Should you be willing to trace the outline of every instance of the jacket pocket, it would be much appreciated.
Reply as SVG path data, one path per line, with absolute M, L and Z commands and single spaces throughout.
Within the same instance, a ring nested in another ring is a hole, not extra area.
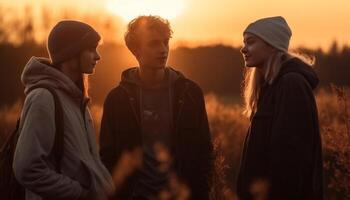
M 80 159 L 78 155 L 70 154 L 70 155 L 66 157 L 67 158 L 63 160 L 65 164 L 62 168 L 62 173 L 63 173 L 72 179 L 80 183 L 80 185 L 84 188 L 88 190 L 93 187 L 94 181 L 93 171 L 91 170 L 84 160 Z
M 86 189 L 91 190 L 89 189 L 93 188 L 93 175 L 91 171 L 87 165 L 82 161 L 80 161 L 80 164 L 78 169 L 76 173 L 72 178 L 79 182 L 83 188 L 84 187 Z
M 86 200 L 98 200 L 102 198 L 101 193 L 99 193 L 95 177 L 93 170 L 91 170 L 85 162 L 81 160 L 80 163 L 81 163 L 81 167 L 80 168 L 82 172 L 78 172 L 75 178 L 78 182 L 79 181 L 84 190 L 86 190 L 87 191 Z

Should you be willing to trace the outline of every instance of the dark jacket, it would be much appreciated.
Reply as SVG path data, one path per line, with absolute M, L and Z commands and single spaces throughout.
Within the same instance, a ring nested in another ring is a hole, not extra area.
M 237 186 L 237 193 L 241 200 L 252 199 L 251 191 L 252 187 L 256 181 L 262 180 L 266 182 L 268 199 L 273 200 L 323 200 L 323 180 L 321 139 L 320 136 L 317 109 L 314 96 L 312 90 L 318 85 L 318 79 L 314 71 L 307 64 L 296 58 L 292 58 L 283 64 L 280 72 L 273 84 L 264 86 L 259 97 L 257 111 L 252 118 L 249 130 L 245 140 L 238 179 Z
M 174 168 L 177 175 L 189 186 L 192 195 L 192 199 L 199 199 L 203 200 L 208 199 L 209 192 L 213 167 L 212 146 L 210 133 L 202 90 L 193 82 L 186 78 L 178 72 L 170 68 L 167 68 L 171 82 L 172 115 L 174 131 L 171 135 L 171 151 L 174 161 Z M 130 75 L 136 68 L 132 68 L 123 72 L 120 84 L 109 93 L 104 104 L 104 109 L 101 126 L 100 141 L 100 153 L 102 161 L 111 173 L 113 168 L 121 156 L 121 154 L 127 150 L 131 150 L 137 147 L 142 147 L 142 139 L 140 123 L 140 87 L 131 80 Z M 137 179 L 137 172 L 131 175 L 119 190 L 117 196 L 121 199 L 130 199 Z

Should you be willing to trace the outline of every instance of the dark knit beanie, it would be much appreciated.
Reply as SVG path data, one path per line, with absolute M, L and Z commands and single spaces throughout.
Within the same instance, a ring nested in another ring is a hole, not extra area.
M 88 48 L 95 47 L 97 46 L 99 41 L 101 38 L 99 34 L 89 25 L 85 23 L 77 21 L 68 20 L 64 20 L 56 24 L 51 31 L 48 37 L 47 47 L 48 49 L 49 55 L 53 65 L 56 65 L 62 62 L 70 59 L 74 57 L 82 51 Z

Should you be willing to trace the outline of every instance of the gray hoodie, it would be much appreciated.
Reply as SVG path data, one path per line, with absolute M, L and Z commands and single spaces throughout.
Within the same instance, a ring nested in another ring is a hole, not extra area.
M 14 158 L 13 167 L 16 179 L 26 188 L 26 199 L 76 199 L 86 197 L 86 199 L 103 199 L 114 190 L 113 182 L 109 173 L 100 160 L 97 147 L 93 124 L 88 107 L 84 106 L 84 100 L 82 92 L 74 83 L 71 79 L 58 70 L 49 65 L 48 59 L 32 57 L 24 68 L 21 79 L 25 87 L 25 93 L 27 96 L 21 113 L 20 136 L 17 145 Z M 49 155 L 54 143 L 55 131 L 55 119 L 54 102 L 53 97 L 50 92 L 42 88 L 35 89 L 28 94 L 30 88 L 39 84 L 44 84 L 55 88 L 62 105 L 64 120 L 64 152 L 61 164 L 61 168 L 62 174 L 57 173 Z

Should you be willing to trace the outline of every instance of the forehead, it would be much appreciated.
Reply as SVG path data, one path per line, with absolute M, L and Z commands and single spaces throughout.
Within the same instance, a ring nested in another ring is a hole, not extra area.
M 170 39 L 169 33 L 168 33 L 165 31 L 156 29 L 148 28 L 143 28 L 145 29 L 141 29 L 139 33 L 139 37 L 140 41 L 150 41 L 159 40 L 161 41 Z
M 243 37 L 246 42 L 246 40 L 255 39 L 261 39 L 259 37 L 254 34 L 247 32 L 243 34 Z

